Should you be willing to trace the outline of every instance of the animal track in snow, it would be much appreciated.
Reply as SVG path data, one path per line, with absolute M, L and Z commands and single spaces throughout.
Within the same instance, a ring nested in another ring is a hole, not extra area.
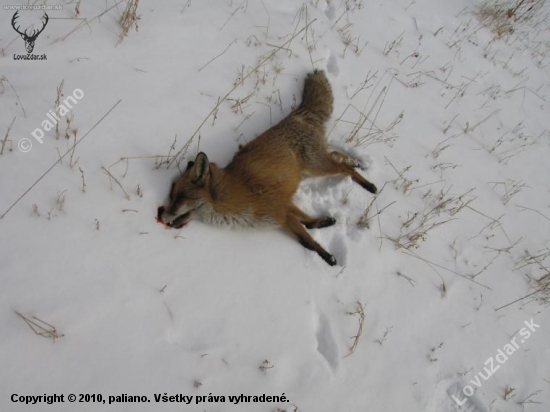
M 328 5 L 324 11 L 325 14 L 330 21 L 332 21 L 334 20 L 336 16 L 335 11 L 333 4 L 327 2 L 328 4 Z
M 333 337 L 330 325 L 325 315 L 321 313 L 319 315 L 316 334 L 318 352 L 323 356 L 333 371 L 337 369 L 339 365 L 338 350 L 334 337 Z
M 465 396 L 462 391 L 464 386 L 460 381 L 456 381 L 449 379 L 443 379 L 437 386 L 435 393 L 425 409 L 428 412 L 438 412 L 442 411 L 455 412 L 487 412 L 487 408 L 482 405 L 476 397 L 475 394 L 467 399 L 461 406 L 452 398 L 453 394 L 461 403 L 464 400 Z
M 328 59 L 327 66 L 327 71 L 331 74 L 335 76 L 339 76 L 339 67 L 337 59 L 334 53 L 331 52 Z
M 347 248 L 345 244 L 345 239 L 340 233 L 336 233 L 330 242 L 329 249 L 335 257 L 337 261 L 339 266 L 345 266 L 347 262 Z

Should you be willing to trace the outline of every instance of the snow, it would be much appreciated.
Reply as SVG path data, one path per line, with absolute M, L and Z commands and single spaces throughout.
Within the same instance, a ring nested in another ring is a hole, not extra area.
M 90 2 L 80 4 L 80 16 L 90 22 L 76 30 L 75 3 L 63 3 L 63 10 L 49 10 L 49 24 L 36 40 L 34 53 L 48 55 L 45 61 L 13 60 L 13 54 L 25 54 L 23 41 L 9 25 L 14 11 L 1 7 L 1 139 L 14 119 L 0 163 L 0 211 L 1 215 L 74 144 L 73 128 L 78 139 L 92 131 L 0 220 L 0 326 L 0 410 L 5 411 L 367 411 L 546 411 L 550 402 L 550 332 L 548 270 L 550 266 L 550 119 L 547 101 L 550 95 L 548 4 L 515 35 L 499 39 L 474 16 L 480 2 L 398 1 L 173 1 L 139 1 L 139 32 L 132 29 L 117 47 L 123 3 L 94 19 L 116 3 Z M 366 169 L 361 173 L 381 189 L 376 198 L 348 178 L 304 179 L 295 202 L 309 214 L 335 216 L 337 225 L 310 232 L 340 263 L 332 267 L 280 231 L 228 231 L 193 221 L 180 230 L 167 230 L 154 221 L 158 206 L 166 204 L 171 181 L 179 175 L 177 167 L 156 166 L 178 151 L 194 135 L 181 165 L 203 150 L 220 167 L 228 163 L 238 148 L 287 115 L 299 100 L 304 76 L 314 68 L 326 70 L 335 95 L 334 113 L 327 127 L 328 143 L 358 158 Z M 61 138 L 48 131 L 42 145 L 30 135 L 55 107 L 56 89 L 63 80 L 64 97 L 81 88 L 84 95 L 72 109 L 69 139 L 65 139 L 66 119 L 60 121 Z M 479 388 L 471 382 L 515 336 L 519 347 Z M 65 402 L 56 405 L 12 403 L 12 396 L 64 395 Z M 285 396 L 288 402 L 231 403 L 227 397 L 243 395 Z M 40 320 L 54 326 L 57 339 L 36 335 L 18 313 L 54 332 Z M 68 394 L 101 394 L 106 403 L 67 402 Z M 156 402 L 154 394 L 193 396 L 192 403 Z M 150 403 L 108 403 L 108 396 L 146 396 Z M 520 344 L 520 331 L 530 319 L 540 327 Z M 21 27 L 37 22 L 42 12 L 21 12 Z M 451 398 L 465 399 L 464 386 L 471 385 L 476 391 L 461 407 Z M 25 137 L 33 148 L 24 154 L 16 145 Z M 208 395 L 225 396 L 225 402 L 208 402 Z

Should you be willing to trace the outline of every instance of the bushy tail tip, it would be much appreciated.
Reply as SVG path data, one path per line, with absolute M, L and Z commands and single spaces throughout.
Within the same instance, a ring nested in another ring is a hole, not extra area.
M 302 103 L 301 102 L 300 109 L 307 111 L 319 118 L 322 122 L 326 122 L 331 116 L 333 108 L 333 96 L 330 84 L 323 70 L 316 70 L 313 72 L 308 74 L 305 81 Z

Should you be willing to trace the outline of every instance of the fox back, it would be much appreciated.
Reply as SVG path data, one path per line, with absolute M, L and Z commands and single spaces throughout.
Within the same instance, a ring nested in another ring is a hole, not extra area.
M 331 265 L 336 264 L 336 260 L 311 238 L 302 225 L 308 228 L 327 227 L 336 222 L 330 217 L 312 218 L 294 205 L 292 199 L 302 177 L 344 174 L 348 176 L 371 192 L 376 192 L 376 187 L 356 172 L 354 168 L 359 166 L 358 162 L 339 152 L 329 152 L 325 139 L 325 124 L 332 114 L 333 98 L 331 87 L 323 71 L 315 71 L 306 77 L 301 105 L 284 119 L 241 148 L 227 166 L 223 169 L 210 162 L 204 153 L 199 153 L 194 162 L 189 162 L 186 172 L 172 186 L 169 205 L 159 213 L 161 221 L 170 227 L 179 228 L 195 217 L 205 222 L 219 226 L 236 227 L 281 227 L 300 241 L 305 247 L 316 251 Z

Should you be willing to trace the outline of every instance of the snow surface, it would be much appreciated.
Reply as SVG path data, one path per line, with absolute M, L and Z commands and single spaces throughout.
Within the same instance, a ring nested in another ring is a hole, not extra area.
M 49 131 L 40 145 L 31 135 L 54 107 L 61 80 L 65 97 L 80 88 L 84 95 L 73 108 L 70 127 L 80 139 L 121 99 L 119 103 L 63 161 L 56 166 L 0 220 L 0 410 L 5 411 L 452 411 L 547 411 L 550 406 L 550 322 L 547 290 L 537 293 L 550 266 L 550 116 L 549 21 L 500 40 L 474 16 L 480 2 L 427 0 L 365 1 L 139 1 L 139 32 L 132 29 L 117 47 L 123 3 L 82 1 L 79 17 L 89 21 L 76 30 L 75 3 L 64 2 L 62 11 L 48 11 L 51 20 L 36 42 L 34 54 L 47 53 L 47 61 L 15 61 L 12 54 L 24 54 L 24 43 L 9 25 L 14 11 L 0 8 L 1 139 L 15 117 L 0 162 L 0 214 L 4 212 L 73 145 L 74 137 L 65 140 L 66 120 L 60 121 L 61 138 Z M 382 190 L 373 203 L 373 196 L 347 178 L 306 179 L 296 195 L 296 203 L 313 215 L 333 215 L 338 225 L 310 233 L 339 260 L 334 269 L 280 231 L 224 231 L 194 221 L 179 231 L 167 230 L 155 222 L 156 208 L 166 202 L 171 180 L 178 176 L 178 168 L 155 167 L 182 147 L 206 119 L 185 153 L 185 162 L 201 150 L 220 166 L 227 163 L 239 147 L 285 116 L 299 100 L 304 76 L 314 67 L 326 70 L 335 94 L 335 109 L 327 131 L 329 143 L 360 158 L 367 169 L 362 173 Z M 151 403 L 68 403 L 27 405 L 10 401 L 13 395 L 87 394 L 147 396 Z M 516 336 L 520 348 L 479 388 L 469 382 Z M 289 402 L 231 404 L 228 395 L 283 395 Z M 154 402 L 154 394 L 195 396 L 192 404 Z M 37 336 L 16 312 L 62 337 Z M 521 344 L 519 332 L 531 318 L 540 328 Z M 39 20 L 41 12 L 20 12 L 23 27 Z M 465 384 L 476 390 L 461 408 L 450 396 L 462 399 Z M 16 147 L 26 137 L 34 146 L 25 154 Z M 212 116 L 207 115 L 235 85 L 235 89 Z M 207 402 L 208 395 L 226 396 L 226 402 Z M 365 309 L 361 333 L 358 303 Z M 126 195 L 103 168 L 107 169 L 130 196 Z M 242 84 L 238 80 L 258 67 Z M 308 29 L 287 42 L 309 23 Z

